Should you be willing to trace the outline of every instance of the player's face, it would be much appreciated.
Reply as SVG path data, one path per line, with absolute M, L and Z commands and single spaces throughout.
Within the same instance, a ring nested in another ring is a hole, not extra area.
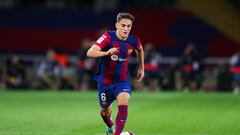
M 132 21 L 128 19 L 121 19 L 120 21 L 116 23 L 116 26 L 117 32 L 116 32 L 118 37 L 124 40 L 127 39 L 128 36 L 131 30 L 132 26 Z

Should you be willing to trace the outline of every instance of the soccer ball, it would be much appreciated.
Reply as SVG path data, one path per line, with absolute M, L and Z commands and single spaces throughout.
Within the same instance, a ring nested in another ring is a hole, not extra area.
M 131 132 L 125 131 L 127 132 L 123 132 L 119 135 L 135 135 Z

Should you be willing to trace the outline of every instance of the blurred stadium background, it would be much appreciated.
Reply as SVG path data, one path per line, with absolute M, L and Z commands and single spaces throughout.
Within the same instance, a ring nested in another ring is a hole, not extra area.
M 97 88 L 92 80 L 92 76 L 96 68 L 96 61 L 85 58 L 85 51 L 106 29 L 114 29 L 115 17 L 118 12 L 130 12 L 136 17 L 136 21 L 134 25 L 133 33 L 140 37 L 144 46 L 152 46 L 154 51 L 158 57 L 154 56 L 146 56 L 146 61 L 147 71 L 144 86 L 138 86 L 141 84 L 133 84 L 136 90 L 149 89 L 158 90 L 156 89 L 165 90 L 185 89 L 183 78 L 181 74 L 181 57 L 186 47 L 193 43 L 198 53 L 197 59 L 201 65 L 200 73 L 200 79 L 196 79 L 200 86 L 191 89 L 199 89 L 211 91 L 224 90 L 232 91 L 231 73 L 225 68 L 229 68 L 229 59 L 238 49 L 240 45 L 240 37 L 239 0 L 225 0 L 197 1 L 193 2 L 189 0 L 153 0 L 147 1 L 127 0 L 129 1 L 109 0 L 47 0 L 0 0 L 0 36 L 1 88 L 40 89 L 52 88 L 57 89 L 72 89 L 76 90 Z M 54 56 L 49 56 L 60 64 L 60 68 L 53 71 L 46 65 L 40 63 L 46 59 L 45 54 L 52 50 Z M 130 68 L 133 73 L 136 61 L 133 56 Z M 20 66 L 16 67 L 12 63 L 13 59 L 20 62 Z M 49 70 L 50 77 L 46 77 L 45 70 Z M 152 72 L 158 76 L 152 76 Z M 155 81 L 148 80 L 152 78 Z
M 130 12 L 136 17 L 132 32 L 141 39 L 146 55 L 146 73 L 145 80 L 141 83 L 135 82 L 136 56 L 131 57 L 129 68 L 132 78 L 132 85 L 134 93 L 132 98 L 127 129 L 132 130 L 139 135 L 240 135 L 239 120 L 239 88 L 234 79 L 233 72 L 231 72 L 232 65 L 230 63 L 231 56 L 240 51 L 240 0 L 234 0 L 100 0 L 0 0 L 0 135 L 102 135 L 104 127 L 98 114 L 98 103 L 95 83 L 92 78 L 97 68 L 97 61 L 85 57 L 86 51 L 91 45 L 105 30 L 114 29 L 115 19 L 118 12 Z M 65 91 L 63 92 L 51 92 L 53 91 Z
M 66 89 L 81 90 L 93 89 L 97 87 L 91 80 L 96 67 L 95 61 L 85 58 L 84 54 L 86 49 L 107 29 L 114 29 L 115 17 L 118 12 L 130 12 L 137 18 L 133 29 L 133 33 L 140 37 L 144 46 L 150 45 L 156 54 L 153 56 L 146 56 L 146 61 L 147 71 L 144 86 L 140 84 L 133 84 L 136 90 L 148 89 L 159 90 L 168 90 L 185 89 L 183 80 L 181 73 L 181 57 L 186 47 L 190 44 L 194 45 L 198 53 L 197 58 L 201 65 L 200 79 L 194 79 L 200 83 L 197 89 L 212 91 L 224 90 L 230 92 L 233 88 L 230 71 L 228 72 L 230 56 L 237 52 L 240 45 L 240 37 L 239 0 L 225 0 L 197 1 L 193 2 L 189 0 L 151 0 L 149 1 L 129 0 L 47 0 L 0 0 L 0 44 L 1 80 L 1 89 L 53 89 Z M 52 59 L 44 57 L 46 53 L 55 61 L 59 63 L 61 67 L 52 71 L 56 64 L 51 69 L 48 65 L 40 64 L 46 59 Z M 135 70 L 136 59 L 133 57 L 130 64 L 131 72 Z M 49 70 L 51 78 L 44 76 L 45 70 Z M 19 61 L 20 66 L 16 67 L 11 61 Z M 51 56 L 46 52 L 57 53 Z M 152 72 L 158 75 L 152 77 Z M 153 81 L 148 80 L 153 77 Z

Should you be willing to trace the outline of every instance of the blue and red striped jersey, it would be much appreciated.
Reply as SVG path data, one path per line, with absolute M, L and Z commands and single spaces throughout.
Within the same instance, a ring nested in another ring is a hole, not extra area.
M 130 77 L 128 69 L 128 63 L 129 57 L 134 50 L 138 50 L 140 47 L 141 43 L 139 38 L 135 36 L 131 35 L 129 35 L 127 39 L 123 41 L 117 38 L 116 33 L 116 31 L 106 31 L 96 42 L 95 44 L 100 47 L 102 51 L 106 51 L 110 49 L 111 48 L 115 47 L 119 48 L 119 52 L 117 54 L 110 56 L 105 56 L 100 58 L 98 69 L 97 73 L 96 73 L 94 78 L 97 82 L 105 84 L 110 84 L 115 82 L 124 81 L 130 81 Z

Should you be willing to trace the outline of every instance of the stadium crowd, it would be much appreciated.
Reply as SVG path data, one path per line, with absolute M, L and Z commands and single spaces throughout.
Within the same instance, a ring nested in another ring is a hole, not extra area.
M 30 61 L 17 54 L 12 54 L 7 57 L 1 57 L 0 62 L 0 83 L 1 89 L 33 90 L 79 90 L 84 91 L 96 89 L 96 85 L 93 76 L 97 68 L 97 61 L 91 58 L 86 57 L 86 52 L 93 42 L 89 39 L 85 39 L 81 43 L 82 48 L 78 51 L 77 55 L 70 55 L 59 49 L 50 49 L 46 51 L 46 55 L 34 61 Z M 188 44 L 181 56 L 178 57 L 176 63 L 163 63 L 161 59 L 165 59 L 154 47 L 153 43 L 147 43 L 143 45 L 145 52 L 145 77 L 144 82 L 140 83 L 133 79 L 132 86 L 135 91 L 149 91 L 153 92 L 174 90 L 179 91 L 198 91 L 202 90 L 209 91 L 214 91 L 218 90 L 225 91 L 234 91 L 235 93 L 239 93 L 239 72 L 238 67 L 240 59 L 239 57 L 239 53 L 235 54 L 229 61 L 229 63 L 213 66 L 204 64 L 193 42 Z M 136 67 L 137 63 L 135 61 L 137 56 L 133 55 L 130 61 L 129 70 L 132 78 L 135 78 Z

